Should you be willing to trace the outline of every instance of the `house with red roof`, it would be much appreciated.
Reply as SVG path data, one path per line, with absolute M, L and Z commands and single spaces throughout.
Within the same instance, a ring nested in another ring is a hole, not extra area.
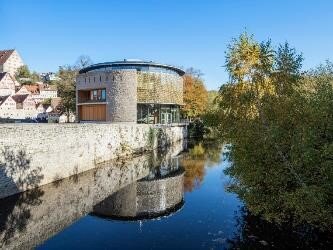
M 53 85 L 42 83 L 37 83 L 35 84 L 25 85 L 15 94 L 26 94 L 29 92 L 31 93 L 36 103 L 37 104 L 38 104 L 48 99 L 58 98 L 57 97 L 57 89 L 55 85 Z

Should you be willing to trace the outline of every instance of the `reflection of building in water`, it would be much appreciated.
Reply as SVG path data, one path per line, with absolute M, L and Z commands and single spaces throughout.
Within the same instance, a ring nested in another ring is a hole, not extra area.
M 108 162 L 101 164 L 96 168 L 60 181 L 23 193 L 0 200 L 0 249 L 28 249 L 33 248 L 41 243 L 69 226 L 74 222 L 93 211 L 96 205 L 114 193 L 133 183 L 137 184 L 137 180 L 142 180 L 144 186 L 143 178 L 153 176 L 151 167 L 157 164 L 165 164 L 176 160 L 170 159 L 177 156 L 183 150 L 183 144 L 179 143 L 168 149 L 163 155 L 161 160 L 159 153 L 155 152 L 151 154 L 141 155 L 126 161 Z M 165 185 L 164 197 L 169 200 L 169 190 L 175 190 L 170 183 Z M 163 182 L 160 182 L 156 187 L 163 188 Z M 182 188 L 183 182 L 178 183 Z M 176 179 L 172 185 L 177 184 Z M 163 169 L 162 174 L 166 173 Z
M 150 171 L 149 175 L 140 180 L 125 187 L 113 194 L 103 201 L 95 206 L 94 205 L 93 214 L 97 216 L 115 219 L 131 220 L 148 219 L 168 215 L 178 210 L 182 207 L 184 190 L 183 186 L 184 180 L 184 170 L 179 166 L 178 157 L 157 157 L 162 161 L 156 161 L 154 166 Z

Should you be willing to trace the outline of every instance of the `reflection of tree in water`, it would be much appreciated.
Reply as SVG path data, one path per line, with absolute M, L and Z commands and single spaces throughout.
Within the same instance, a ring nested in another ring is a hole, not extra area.
M 298 227 L 296 231 L 290 223 L 278 225 L 262 219 L 258 216 L 252 215 L 250 212 L 243 208 L 235 217 L 237 224 L 238 231 L 233 235 L 235 236 L 227 241 L 228 249 L 333 249 L 333 236 L 307 226 Z
M 0 247 L 4 247 L 9 239 L 13 237 L 15 233 L 25 230 L 26 225 L 31 215 L 30 210 L 32 207 L 41 204 L 41 200 L 39 198 L 44 194 L 38 187 L 38 185 L 44 177 L 40 173 L 42 168 L 31 169 L 30 161 L 25 152 L 21 150 L 16 153 L 13 150 L 5 149 L 1 152 L 3 161 L 0 164 L 0 174 L 8 179 L 9 183 L 8 185 L 16 185 L 18 191 L 28 187 L 30 190 L 20 194 L 14 195 L 4 199 L 0 199 L 0 240 L 1 244 Z
M 185 170 L 184 181 L 184 189 L 189 192 L 198 187 L 201 183 L 205 174 L 205 170 L 204 168 L 205 164 L 205 160 L 199 159 L 193 159 L 189 156 L 184 156 L 181 162 L 182 165 Z
M 189 148 L 188 152 L 184 154 L 181 160 L 181 165 L 185 170 L 184 181 L 184 185 L 185 191 L 191 191 L 196 188 L 199 187 L 204 178 L 205 174 L 205 166 L 209 167 L 221 161 L 221 156 L 222 144 L 217 141 L 192 141 L 188 143 L 188 148 Z

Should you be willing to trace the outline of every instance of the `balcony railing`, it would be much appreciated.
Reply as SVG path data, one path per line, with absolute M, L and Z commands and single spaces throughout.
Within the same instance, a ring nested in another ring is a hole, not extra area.
M 106 101 L 105 99 L 95 100 L 87 99 L 83 98 L 79 98 L 78 100 L 78 104 L 82 104 L 97 103 L 105 103 Z

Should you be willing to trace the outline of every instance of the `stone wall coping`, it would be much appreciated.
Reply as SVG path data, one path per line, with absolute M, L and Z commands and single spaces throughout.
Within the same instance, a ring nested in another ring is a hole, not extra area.
M 37 127 L 39 126 L 44 127 L 73 126 L 78 126 L 101 125 L 119 126 L 126 125 L 144 126 L 161 127 L 182 127 L 187 125 L 186 123 L 182 123 L 162 124 L 143 124 L 131 122 L 106 122 L 100 121 L 102 122 L 90 121 L 92 122 L 86 121 L 82 121 L 79 123 L 8 123 L 0 124 L 0 128 L 10 127 L 29 126 L 33 126 Z

